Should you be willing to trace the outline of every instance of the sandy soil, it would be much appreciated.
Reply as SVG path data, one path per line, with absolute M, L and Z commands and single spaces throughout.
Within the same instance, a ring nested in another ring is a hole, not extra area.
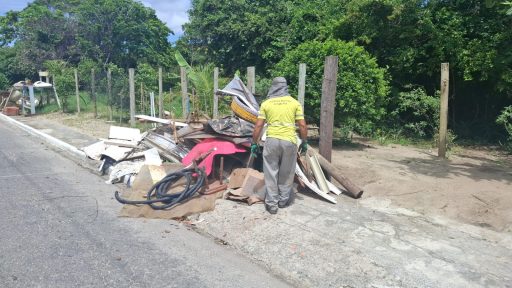
M 104 138 L 108 137 L 109 129 L 110 125 L 119 125 L 119 123 L 109 123 L 103 119 L 96 119 L 92 113 L 70 114 L 58 112 L 54 113 L 44 114 L 40 114 L 36 117 L 54 121 L 58 123 L 63 124 L 76 130 L 88 135 L 92 136 L 96 138 Z
M 396 145 L 380 146 L 369 143 L 359 143 L 356 148 L 340 148 L 333 152 L 333 162 L 353 181 L 363 187 L 365 193 L 360 201 L 362 205 L 366 204 L 387 203 L 392 206 L 406 208 L 431 217 L 442 216 L 466 223 L 489 228 L 498 231 L 512 232 L 512 162 L 509 156 L 490 151 L 479 150 L 461 149 L 447 159 L 439 159 L 436 155 L 437 151 Z
M 333 148 L 332 162 L 339 168 L 355 183 L 362 187 L 365 191 L 358 203 L 371 207 L 377 205 L 388 205 L 392 207 L 403 207 L 431 217 L 445 217 L 469 224 L 477 225 L 498 231 L 512 232 L 512 157 L 492 150 L 457 149 L 448 159 L 437 159 L 435 150 L 396 145 L 380 146 L 372 142 L 361 141 L 350 147 Z M 104 138 L 108 133 L 110 123 L 100 119 L 94 119 L 93 115 L 83 113 L 79 116 L 59 113 L 51 113 L 41 117 L 64 124 L 96 138 Z

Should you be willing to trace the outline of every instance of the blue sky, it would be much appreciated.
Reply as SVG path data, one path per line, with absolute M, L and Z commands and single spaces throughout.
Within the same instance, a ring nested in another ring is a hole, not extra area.
M 174 31 L 175 35 L 168 38 L 172 43 L 183 34 L 181 26 L 188 21 L 188 16 L 187 12 L 191 5 L 191 0 L 140 0 L 145 6 L 153 8 L 156 12 L 157 17 L 165 23 Z M 28 3 L 33 2 L 28 0 L 0 0 L 0 15 L 4 15 L 7 11 L 14 10 L 18 11 L 26 7 Z

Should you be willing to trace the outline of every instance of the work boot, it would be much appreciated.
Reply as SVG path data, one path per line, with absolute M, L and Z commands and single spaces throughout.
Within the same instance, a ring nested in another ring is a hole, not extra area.
M 278 211 L 278 207 L 274 206 L 270 206 L 266 204 L 265 203 L 265 207 L 266 211 L 267 211 L 271 214 L 276 214 Z

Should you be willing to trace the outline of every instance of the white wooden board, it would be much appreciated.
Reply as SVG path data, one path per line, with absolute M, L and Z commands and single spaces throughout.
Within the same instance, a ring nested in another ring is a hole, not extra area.
M 146 115 L 136 115 L 135 116 L 137 119 L 141 119 L 147 121 L 159 123 L 164 124 L 173 124 L 173 121 L 168 119 L 164 119 L 156 117 L 154 117 Z M 188 125 L 188 124 L 181 122 L 179 122 L 175 121 L 174 124 L 178 127 L 183 127 Z
M 118 139 L 132 141 L 138 142 L 141 141 L 141 134 L 139 129 L 115 126 L 110 126 L 109 138 L 112 139 Z
M 86 147 L 83 147 L 82 149 L 86 155 L 92 159 L 97 160 L 99 161 L 102 154 L 105 150 L 107 146 L 105 145 L 104 141 L 100 141 Z
M 155 148 L 154 148 L 144 151 L 145 161 L 144 163 L 147 165 L 151 165 L 158 166 L 162 165 L 162 161 L 159 154 L 158 150 Z
M 108 146 L 104 152 L 103 151 L 102 155 L 105 155 L 115 160 L 116 161 L 122 160 L 132 149 L 132 148 L 119 147 L 115 146 Z
M 337 195 L 341 195 L 342 193 L 342 192 L 339 188 L 329 181 L 325 181 L 327 182 L 327 185 L 330 191 L 331 192 Z
M 105 141 L 103 142 L 107 145 L 112 145 L 121 147 L 136 148 L 138 147 L 137 142 L 125 140 L 117 139 L 104 139 L 100 138 L 100 140 Z
M 311 182 L 309 181 L 300 168 L 298 164 L 296 164 L 295 174 L 304 182 L 307 187 L 320 196 L 330 202 L 335 204 L 337 203 L 336 199 L 320 190 L 316 184 L 317 183 Z

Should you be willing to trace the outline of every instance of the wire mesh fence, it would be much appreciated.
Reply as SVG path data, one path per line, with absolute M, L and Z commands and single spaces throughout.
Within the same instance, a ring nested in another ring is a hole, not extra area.
M 154 116 L 167 118 L 184 120 L 187 114 L 192 113 L 213 118 L 213 113 L 214 86 L 213 67 L 198 68 L 194 75 L 186 74 L 187 81 L 181 81 L 179 67 L 162 72 L 161 77 L 158 69 L 142 63 L 135 71 L 134 84 L 135 105 L 134 110 L 135 114 L 152 115 L 152 105 L 154 109 Z M 59 99 L 64 105 L 61 110 L 68 113 L 93 113 L 95 117 L 115 122 L 126 123 L 130 121 L 130 96 L 128 70 L 113 66 L 101 69 L 90 65 L 71 67 L 60 73 L 60 77 L 52 76 Z M 230 106 L 231 101 L 230 97 L 218 97 L 218 117 L 233 115 Z M 39 110 L 43 113 L 57 110 L 55 101 L 47 101 L 42 105 L 50 108 Z M 219 74 L 217 87 L 222 88 L 231 80 Z M 185 93 L 182 89 L 181 85 L 187 85 Z M 154 94 L 154 102 L 151 101 L 151 94 Z M 65 83 L 67 88 L 63 89 Z

